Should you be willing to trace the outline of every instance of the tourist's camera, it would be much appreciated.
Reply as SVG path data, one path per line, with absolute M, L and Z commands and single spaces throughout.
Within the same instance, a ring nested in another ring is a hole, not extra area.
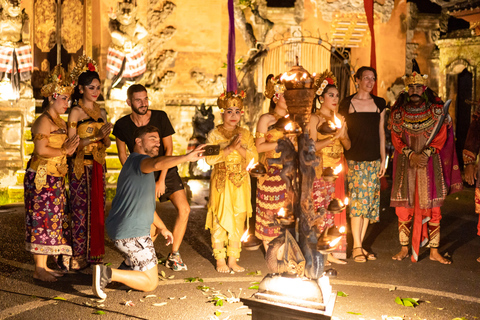
M 218 155 L 220 151 L 220 146 L 218 145 L 206 145 L 204 148 L 204 150 L 203 155 L 206 156 Z

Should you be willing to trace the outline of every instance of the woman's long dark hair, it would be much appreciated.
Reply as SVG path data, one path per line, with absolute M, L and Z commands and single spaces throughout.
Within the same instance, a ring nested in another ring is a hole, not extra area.
M 87 70 L 81 74 L 80 75 L 71 98 L 74 105 L 78 104 L 78 101 L 83 98 L 83 94 L 81 94 L 79 89 L 79 85 L 86 86 L 86 85 L 90 85 L 94 79 L 96 79 L 100 82 L 100 78 L 98 73 L 94 71 Z

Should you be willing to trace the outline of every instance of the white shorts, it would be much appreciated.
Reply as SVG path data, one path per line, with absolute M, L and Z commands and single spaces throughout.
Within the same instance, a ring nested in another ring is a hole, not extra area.
M 136 271 L 145 271 L 150 269 L 154 267 L 158 262 L 155 251 L 154 247 L 153 242 L 150 236 L 140 237 L 123 239 L 115 240 L 114 243 L 115 245 L 121 252 L 126 264 Z

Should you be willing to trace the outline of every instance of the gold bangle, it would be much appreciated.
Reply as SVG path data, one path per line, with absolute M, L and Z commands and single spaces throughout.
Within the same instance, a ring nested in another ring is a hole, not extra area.
M 94 138 L 89 138 L 89 141 L 93 143 L 98 141 L 96 137 L 92 137 Z
M 67 153 L 67 151 L 65 147 L 61 147 L 61 150 L 60 148 L 62 155 L 66 155 Z

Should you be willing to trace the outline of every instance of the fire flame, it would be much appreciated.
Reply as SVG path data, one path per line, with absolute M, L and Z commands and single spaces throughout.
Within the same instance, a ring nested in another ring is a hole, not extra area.
M 284 80 L 288 82 L 289 81 L 291 81 L 295 79 L 296 75 L 295 73 L 289 76 L 288 73 L 285 72 L 280 78 L 281 81 L 285 81 Z
M 349 199 L 347 196 L 344 200 L 344 204 L 347 205 L 349 204 Z
M 277 216 L 281 217 L 285 217 L 285 212 L 284 208 L 280 208 L 278 212 L 277 211 Z
M 346 227 L 345 226 L 341 226 L 339 229 L 339 232 L 343 234 L 344 232 L 345 234 Z
M 334 123 L 332 121 L 328 121 L 328 125 L 331 129 L 335 129 L 336 128 Z
M 305 73 L 304 73 L 301 79 L 306 79 L 307 78 L 307 74 Z
M 341 120 L 339 118 L 338 119 L 334 113 L 334 126 L 337 128 L 341 128 Z
M 254 159 L 252 159 L 248 165 L 246 169 L 248 171 L 252 170 L 258 163 L 254 164 Z
M 242 236 L 240 240 L 240 242 L 244 242 L 248 241 L 248 239 L 250 235 L 248 233 L 249 229 L 248 231 L 248 228 Z
M 338 175 L 342 170 L 343 168 L 342 164 L 339 164 L 334 170 L 334 175 Z
M 343 208 L 344 204 L 339 198 L 338 200 L 338 204 L 341 208 L 342 206 Z
M 332 248 L 336 246 L 340 241 L 342 237 L 337 237 L 337 238 L 330 242 L 329 246 Z
M 288 131 L 292 131 L 293 129 L 293 125 L 291 122 L 289 123 L 285 126 L 285 130 Z

